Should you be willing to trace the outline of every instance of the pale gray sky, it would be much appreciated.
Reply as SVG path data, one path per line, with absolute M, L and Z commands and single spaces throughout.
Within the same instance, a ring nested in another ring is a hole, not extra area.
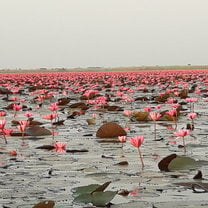
M 165 65 L 208 64 L 208 0 L 0 0 L 0 68 L 9 68 L 70 67 L 68 68 L 98 66 L 104 67 L 123 66 L 160 65 Z

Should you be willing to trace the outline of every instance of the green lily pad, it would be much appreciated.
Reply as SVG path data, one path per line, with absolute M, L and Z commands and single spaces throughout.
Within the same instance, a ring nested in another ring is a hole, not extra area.
M 107 206 L 105 205 L 107 204 L 114 198 L 117 193 L 118 192 L 108 191 L 104 192 L 100 191 L 98 192 L 93 192 L 92 194 L 90 193 L 84 193 L 76 197 L 73 202 L 78 203 L 82 203 L 86 204 L 91 203 L 96 206 L 103 207 Z
M 169 171 L 182 170 L 195 169 L 203 165 L 208 165 L 208 162 L 206 161 L 201 160 L 197 161 L 192 158 L 191 158 L 187 156 L 179 156 L 175 154 L 172 154 L 162 159 L 158 164 L 159 169 L 163 171 Z
M 99 207 L 104 207 L 114 198 L 117 193 L 117 192 L 110 191 L 107 191 L 103 192 L 95 192 L 91 195 L 93 196 L 92 199 L 92 204 Z
M 191 169 L 195 169 L 200 166 L 204 165 L 208 165 L 208 162 L 206 161 L 201 160 L 197 161 L 189 157 L 185 156 L 178 156 L 175 158 L 169 163 L 168 168 L 171 171 L 180 170 Z
M 111 182 L 112 181 L 109 181 L 101 185 L 95 184 L 93 184 L 86 186 L 79 187 L 72 189 L 72 192 L 74 192 L 73 196 L 75 197 L 73 202 L 78 203 L 84 203 L 86 204 L 91 203 L 96 206 L 103 207 L 107 205 L 115 196 L 118 193 L 113 191 L 108 191 L 104 192 L 104 190 L 108 187 Z
M 100 186 L 99 184 L 90 184 L 92 185 L 77 187 L 72 189 L 73 195 L 74 197 L 78 196 L 82 194 L 90 194 Z
M 73 202 L 76 203 L 82 203 L 87 204 L 92 202 L 92 194 L 90 193 L 83 193 L 74 198 Z
M 179 170 L 187 169 L 196 167 L 198 163 L 198 162 L 193 159 L 189 157 L 183 156 L 178 156 L 172 160 L 171 161 L 168 166 L 168 168 L 170 171 Z

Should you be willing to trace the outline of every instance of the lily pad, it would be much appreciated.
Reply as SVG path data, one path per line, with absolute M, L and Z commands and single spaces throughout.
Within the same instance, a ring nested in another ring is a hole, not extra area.
M 170 161 L 169 166 L 168 164 L 168 169 L 171 171 L 178 170 L 182 170 L 186 169 L 195 168 L 198 164 L 199 166 L 199 161 L 195 161 L 195 160 L 189 157 L 183 156 L 177 156 L 177 157 Z
M 74 194 L 72 195 L 77 196 L 78 196 L 85 193 L 88 194 L 86 193 L 90 194 L 100 186 L 99 184 L 89 184 L 91 185 L 78 187 L 72 189 L 72 191 Z
M 147 112 L 139 112 L 135 111 L 133 114 L 136 120 L 139 121 L 147 121 L 148 119 L 149 113 Z
M 120 136 L 125 136 L 127 135 L 125 131 L 119 124 L 113 122 L 109 122 L 107 123 L 102 125 L 98 130 L 96 134 L 97 137 L 104 138 L 114 138 Z
M 33 206 L 33 208 L 53 208 L 55 206 L 55 202 L 53 201 L 49 201 L 51 200 L 47 201 L 43 201 Z
M 107 192 L 94 192 L 92 195 L 92 204 L 99 207 L 104 207 L 114 198 L 117 193 L 118 192 L 109 191 L 105 191 Z
M 73 202 L 78 203 L 84 203 L 86 204 L 91 203 L 96 206 L 100 207 L 104 207 L 114 198 L 117 193 L 118 192 L 109 191 L 105 191 L 107 192 L 98 191 L 100 192 L 93 192 L 92 194 L 90 193 L 84 193 L 76 197 Z
M 204 165 L 208 165 L 208 162 L 206 161 L 199 160 L 199 161 L 194 160 L 194 159 L 187 156 L 179 156 L 175 154 L 172 154 L 162 159 L 158 164 L 159 169 L 163 171 L 172 171 L 179 170 L 194 169 L 200 166 Z
M 51 135 L 51 134 L 50 130 L 37 126 L 32 126 L 34 127 L 27 128 L 25 133 L 28 135 L 33 136 L 40 136 L 47 135 Z
M 71 190 L 75 193 L 73 195 L 75 198 L 73 202 L 78 203 L 83 203 L 88 204 L 86 203 L 91 203 L 96 206 L 103 207 L 104 207 L 114 198 L 117 193 L 117 192 L 112 191 L 108 191 L 104 192 L 104 190 L 108 187 L 111 182 L 110 181 L 100 185 L 96 184 L 92 184 L 87 186 L 78 187 Z

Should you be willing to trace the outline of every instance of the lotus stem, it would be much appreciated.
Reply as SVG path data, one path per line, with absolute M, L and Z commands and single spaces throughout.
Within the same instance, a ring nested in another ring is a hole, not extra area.
M 140 148 L 138 147 L 139 156 L 141 161 L 142 167 L 142 171 L 144 168 L 144 164 L 142 154 Z

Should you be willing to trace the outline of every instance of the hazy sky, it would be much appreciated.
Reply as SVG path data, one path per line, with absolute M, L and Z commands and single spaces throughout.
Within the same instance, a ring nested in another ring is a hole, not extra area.
M 208 64 L 208 0 L 0 0 L 0 68 L 11 68 L 70 67 L 68 68 L 99 66 L 103 67 L 124 66 L 159 65 L 165 65 Z

